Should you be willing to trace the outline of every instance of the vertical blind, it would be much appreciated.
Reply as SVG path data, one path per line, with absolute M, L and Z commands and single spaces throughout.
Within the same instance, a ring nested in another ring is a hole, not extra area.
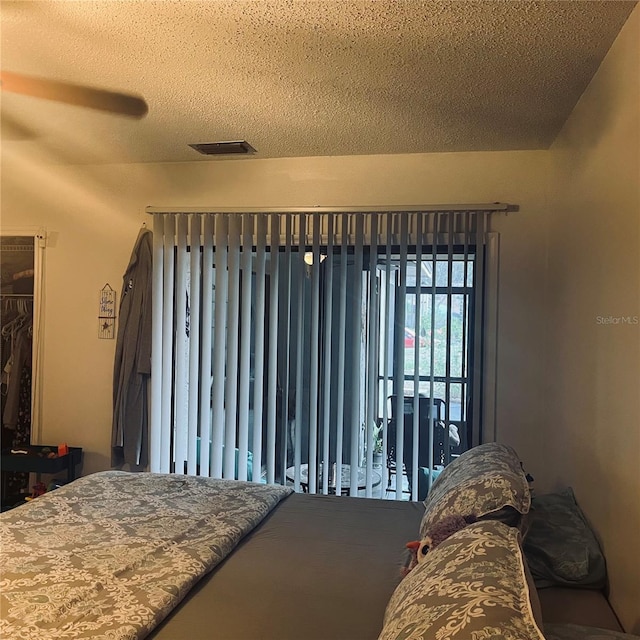
M 272 483 L 291 483 L 312 493 L 364 495 L 398 498 L 419 496 L 421 466 L 433 470 L 451 458 L 448 438 L 445 459 L 434 459 L 436 416 L 432 410 L 424 430 L 419 397 L 440 398 L 445 413 L 437 417 L 446 428 L 458 428 L 464 448 L 480 442 L 484 358 L 483 345 L 488 300 L 495 304 L 495 292 L 487 299 L 487 281 L 485 263 L 490 214 L 508 205 L 480 205 L 401 211 L 376 210 L 180 211 L 147 210 L 153 214 L 154 250 L 150 470 Z M 411 405 L 412 459 L 406 460 L 407 433 L 396 415 L 395 442 L 389 437 L 395 408 Z M 395 487 L 386 487 L 390 453 L 397 469 Z M 428 462 L 419 459 L 420 442 L 428 442 Z M 428 471 L 426 481 L 429 487 L 434 475 Z M 401 480 L 403 467 L 408 490 Z

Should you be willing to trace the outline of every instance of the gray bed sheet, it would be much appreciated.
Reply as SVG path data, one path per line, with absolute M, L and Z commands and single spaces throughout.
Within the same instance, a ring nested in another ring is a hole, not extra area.
M 424 509 L 422 503 L 301 494 L 293 494 L 280 503 L 240 544 L 232 554 L 212 572 L 199 581 L 179 606 L 149 637 L 160 640 L 375 640 L 379 635 L 386 606 L 400 579 L 400 571 L 407 559 L 405 543 L 416 539 Z M 552 623 L 574 623 L 609 629 L 621 630 L 618 620 L 602 592 L 597 590 L 551 587 L 539 590 L 543 620 Z
M 226 560 L 196 585 L 181 604 L 149 637 L 158 640 L 315 640 L 374 640 L 380 632 L 387 602 L 400 580 L 401 569 L 406 560 L 405 543 L 416 539 L 424 509 L 423 503 L 301 494 L 294 494 L 284 500 L 256 529 L 252 531 Z
M 562 624 L 570 623 L 599 628 L 619 631 L 623 630 L 612 608 L 601 590 L 560 587 L 546 587 L 538 590 L 544 622 Z

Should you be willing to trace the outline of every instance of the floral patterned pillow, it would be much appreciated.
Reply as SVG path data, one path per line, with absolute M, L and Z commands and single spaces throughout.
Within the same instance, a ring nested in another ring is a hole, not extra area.
M 521 516 L 529 512 L 531 501 L 530 489 L 519 459 L 515 451 L 509 446 L 497 443 L 487 443 L 468 450 L 448 465 L 434 483 L 425 501 L 425 510 L 420 529 L 421 539 L 430 527 L 444 516 L 456 514 L 461 515 L 474 514 L 479 518 L 494 519 L 518 526 L 521 521 Z
M 410 572 L 397 587 L 386 609 L 383 629 L 378 640 L 420 639 L 449 640 L 544 640 L 541 624 L 536 622 L 532 600 L 537 598 L 537 593 L 528 586 L 518 530 L 496 521 L 485 521 L 475 523 L 452 535 L 427 555 L 426 559 Z

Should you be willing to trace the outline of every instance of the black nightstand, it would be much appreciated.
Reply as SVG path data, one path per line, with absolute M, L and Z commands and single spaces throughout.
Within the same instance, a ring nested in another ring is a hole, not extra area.
M 11 449 L 4 449 L 1 453 L 0 468 L 2 472 L 21 472 L 55 474 L 66 470 L 66 482 L 72 482 L 76 476 L 76 467 L 82 460 L 82 448 L 76 447 L 69 447 L 69 451 L 66 455 L 53 458 L 48 458 L 41 453 L 48 447 L 44 445 L 30 445 L 23 447 L 16 447 L 15 450 L 23 450 L 29 453 L 23 454 L 11 453 Z M 3 480 L 3 504 L 7 496 L 4 493 L 5 484 Z M 50 451 L 57 451 L 57 446 L 49 446 Z

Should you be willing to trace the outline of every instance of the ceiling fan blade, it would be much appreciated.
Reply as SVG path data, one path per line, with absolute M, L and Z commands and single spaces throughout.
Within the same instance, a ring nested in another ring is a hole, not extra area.
M 5 141 L 25 141 L 37 138 L 35 132 L 17 120 L 2 111 L 0 117 L 0 140 Z
M 137 96 L 58 81 L 4 71 L 0 73 L 1 90 L 60 102 L 77 106 L 100 110 L 141 119 L 148 113 L 148 107 L 143 98 Z

